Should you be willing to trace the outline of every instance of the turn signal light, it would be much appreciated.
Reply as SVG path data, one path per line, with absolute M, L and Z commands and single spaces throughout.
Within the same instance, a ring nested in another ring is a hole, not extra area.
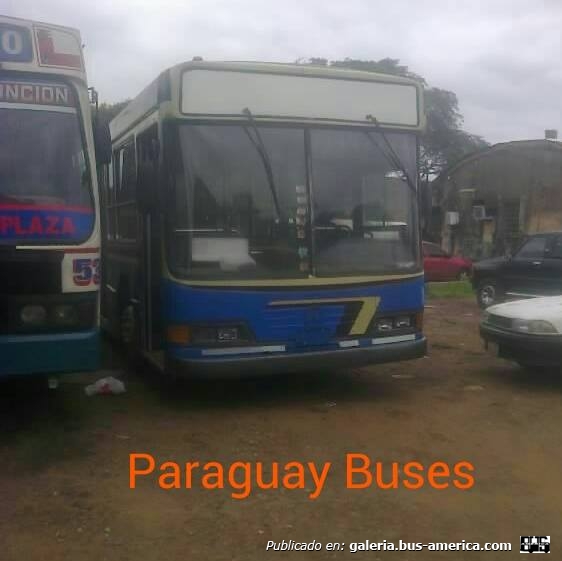
M 183 345 L 228 345 L 246 343 L 252 340 L 248 329 L 243 325 L 200 325 L 179 324 L 171 325 L 167 330 L 167 341 L 172 344 Z
M 170 325 L 167 330 L 167 341 L 173 344 L 186 345 L 191 342 L 191 332 L 189 326 L 185 325 Z

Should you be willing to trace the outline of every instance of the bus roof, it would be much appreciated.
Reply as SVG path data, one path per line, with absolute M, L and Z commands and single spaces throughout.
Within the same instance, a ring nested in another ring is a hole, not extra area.
M 76 29 L 42 22 L 4 16 L 0 15 L 0 69 L 7 70 L 73 76 L 86 82 L 86 77 L 80 32 Z
M 113 140 L 120 138 L 155 109 L 169 101 L 161 116 L 172 118 L 226 119 L 234 120 L 247 118 L 240 111 L 248 106 L 257 121 L 315 122 L 374 126 L 372 122 L 366 119 L 367 113 L 375 116 L 383 126 L 395 128 L 420 129 L 425 125 L 422 99 L 423 87 L 417 80 L 398 76 L 346 69 L 284 63 L 224 61 L 201 61 L 197 60 L 178 64 L 164 71 L 121 111 L 112 121 L 110 125 Z
M 336 79 L 344 77 L 351 79 L 358 79 L 374 81 L 389 81 L 397 83 L 410 84 L 416 83 L 414 79 L 394 75 L 354 70 L 345 68 L 337 68 L 325 66 L 277 62 L 257 61 L 211 61 L 195 60 L 178 64 L 170 68 L 170 70 L 183 70 L 197 68 L 199 69 L 206 68 L 218 70 L 235 70 L 253 72 L 262 72 L 313 76 L 334 78 Z

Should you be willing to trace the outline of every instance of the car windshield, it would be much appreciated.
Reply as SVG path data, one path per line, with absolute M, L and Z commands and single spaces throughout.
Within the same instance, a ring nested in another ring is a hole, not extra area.
M 168 250 L 170 266 L 176 274 L 192 277 L 278 278 L 315 275 L 334 276 L 416 270 L 419 265 L 415 195 L 404 180 L 403 173 L 393 167 L 383 153 L 362 130 L 312 129 L 260 126 L 259 130 L 274 178 L 271 182 L 251 126 L 182 124 L 178 128 L 178 144 L 171 208 L 170 240 Z M 411 177 L 415 177 L 416 141 L 414 135 L 393 133 L 387 135 Z

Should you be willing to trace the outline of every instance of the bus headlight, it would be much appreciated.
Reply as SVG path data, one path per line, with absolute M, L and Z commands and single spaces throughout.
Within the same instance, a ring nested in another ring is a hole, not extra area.
M 385 332 L 390 331 L 394 329 L 394 324 L 392 318 L 380 318 L 376 323 L 376 330 L 381 332 Z
M 240 339 L 238 327 L 219 327 L 217 330 L 217 337 L 218 341 L 223 342 L 230 342 L 237 341 Z
M 408 315 L 402 315 L 393 317 L 379 318 L 375 323 L 375 330 L 378 332 L 390 332 L 396 330 L 407 329 L 417 325 L 416 318 Z
M 44 325 L 46 321 L 47 317 L 47 311 L 45 307 L 41 305 L 27 305 L 22 308 L 20 312 L 20 318 L 21 322 L 25 325 L 33 326 L 37 326 Z
M 400 328 L 411 327 L 411 317 L 409 316 L 399 316 L 395 318 L 394 323 L 394 327 L 398 329 Z
M 12 304 L 9 313 L 9 318 L 16 322 L 15 330 L 19 333 L 50 332 L 65 332 L 78 330 L 93 329 L 96 325 L 98 314 L 98 293 L 48 295 L 42 296 L 40 301 L 36 295 L 31 303 L 24 297 L 17 298 Z
M 60 326 L 64 325 L 69 326 L 78 324 L 78 315 L 77 311 L 75 307 L 71 305 L 66 304 L 64 305 L 58 305 L 53 308 L 51 312 L 52 321 L 55 325 Z

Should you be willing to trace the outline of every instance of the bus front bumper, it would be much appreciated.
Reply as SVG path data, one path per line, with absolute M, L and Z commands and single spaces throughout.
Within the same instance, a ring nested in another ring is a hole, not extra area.
M 237 377 L 259 375 L 282 374 L 291 372 L 333 370 L 421 358 L 426 355 L 427 345 L 426 338 L 422 336 L 412 341 L 390 343 L 354 348 L 252 356 L 242 356 L 218 358 L 186 358 L 168 355 L 166 361 L 166 369 L 175 375 L 191 377 L 206 377 L 210 378 Z
M 4 376 L 34 374 L 43 374 L 50 375 L 71 372 L 83 372 L 99 368 L 99 357 L 100 353 L 99 338 L 99 331 L 96 329 L 83 332 L 32 335 L 0 335 L 0 377 Z

